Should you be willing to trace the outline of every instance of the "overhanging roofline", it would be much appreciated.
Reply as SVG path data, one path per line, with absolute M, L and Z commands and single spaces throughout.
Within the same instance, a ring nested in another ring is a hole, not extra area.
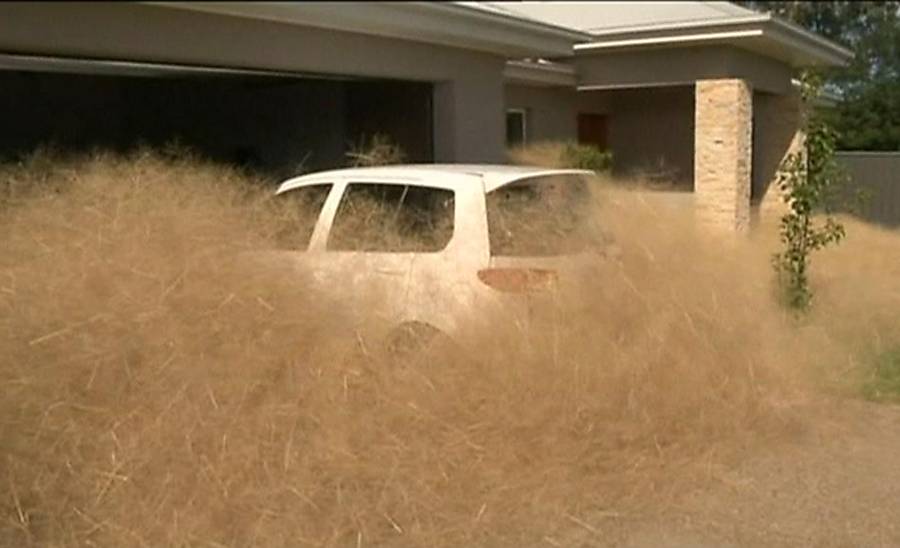
M 590 36 L 583 32 L 508 14 L 497 12 L 458 2 L 258 2 L 165 2 L 141 2 L 163 7 L 315 27 L 422 42 L 486 52 L 507 57 L 563 57 L 573 55 L 572 45 L 588 40 Z
M 772 38 L 787 45 L 792 45 L 806 50 L 812 55 L 819 54 L 825 66 L 845 66 L 855 57 L 853 52 L 817 34 L 806 30 L 794 24 L 766 14 L 769 19 L 767 24 L 772 30 Z
M 110 59 L 45 55 L 14 54 L 0 52 L 0 70 L 7 70 L 115 76 L 149 77 L 153 78 L 172 77 L 176 78 L 230 76 L 272 78 L 311 78 L 346 81 L 358 80 L 362 78 L 307 72 L 270 70 L 206 65 L 136 61 L 129 61 Z
M 824 38 L 767 14 L 760 14 L 715 21 L 696 21 L 660 24 L 595 31 L 591 42 L 574 45 L 575 53 L 582 53 L 677 45 L 724 44 L 762 52 L 766 55 L 773 56 L 793 66 L 844 66 L 853 58 L 852 52 Z
M 519 60 L 511 60 L 506 63 L 503 74 L 505 82 L 545 87 L 562 87 L 575 88 L 577 81 L 574 67 L 566 64 L 541 61 Z

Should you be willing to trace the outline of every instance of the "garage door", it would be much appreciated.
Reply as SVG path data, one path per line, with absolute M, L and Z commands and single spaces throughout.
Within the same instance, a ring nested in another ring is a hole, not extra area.
M 215 160 L 244 164 L 279 176 L 293 175 L 299 171 L 344 166 L 349 150 L 358 143 L 380 132 L 403 147 L 409 161 L 425 162 L 432 161 L 432 88 L 431 83 L 351 78 L 236 68 L 41 56 L 0 54 L 0 116 L 7 130 L 0 134 L 0 156 L 12 157 L 49 143 L 64 150 L 81 151 L 96 147 L 122 151 L 141 144 L 160 146 L 176 139 Z

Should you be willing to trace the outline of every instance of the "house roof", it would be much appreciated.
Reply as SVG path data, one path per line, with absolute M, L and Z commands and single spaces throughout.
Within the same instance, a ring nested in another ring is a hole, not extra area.
M 780 60 L 792 66 L 845 65 L 852 57 L 852 52 L 820 36 L 765 13 L 759 13 L 728 2 L 698 1 L 674 2 L 556 2 L 525 1 L 521 2 L 488 2 L 490 9 L 505 11 L 528 19 L 567 27 L 591 34 L 590 41 L 575 45 L 576 52 L 581 54 L 658 47 L 708 44 L 727 45 L 745 49 Z
M 634 2 L 589 2 L 583 1 L 557 2 L 525 1 L 523 2 L 482 2 L 493 9 L 515 14 L 539 21 L 543 21 L 593 34 L 618 29 L 630 29 L 649 26 L 664 26 L 679 23 L 718 21 L 757 15 L 754 11 L 739 6 L 730 2 L 677 2 L 671 1 L 643 2 L 637 6 Z

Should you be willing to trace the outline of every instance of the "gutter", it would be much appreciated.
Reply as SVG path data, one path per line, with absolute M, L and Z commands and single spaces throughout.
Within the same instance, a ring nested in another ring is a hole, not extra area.
M 782 34 L 785 41 L 795 40 L 805 42 L 814 48 L 826 51 L 835 59 L 835 66 L 846 66 L 854 57 L 854 53 L 847 49 L 815 33 L 806 30 L 794 24 L 766 14 L 769 18 L 769 25 L 772 26 L 776 34 Z
M 575 52 L 589 52 L 593 51 L 679 44 L 683 45 L 735 41 L 746 39 L 770 40 L 776 44 L 812 60 L 812 64 L 819 64 L 831 66 L 844 66 L 854 57 L 852 52 L 816 34 L 774 17 L 770 13 L 714 21 L 696 21 L 636 26 L 595 32 L 591 43 L 575 44 Z
M 517 83 L 547 87 L 558 87 L 575 88 L 577 84 L 575 69 L 572 65 L 544 61 L 508 60 L 503 71 L 504 81 L 511 83 Z
M 718 27 L 757 23 L 764 23 L 772 17 L 768 14 L 753 14 L 755 15 L 726 18 L 720 18 L 715 20 L 705 19 L 659 23 L 653 23 L 640 25 L 612 27 L 593 30 L 589 30 L 593 38 L 620 35 L 636 35 L 666 31 L 676 31 L 690 29 L 706 29 Z

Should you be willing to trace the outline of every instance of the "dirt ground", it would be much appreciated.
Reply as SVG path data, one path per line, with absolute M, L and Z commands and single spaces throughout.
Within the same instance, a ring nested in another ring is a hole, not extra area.
M 842 547 L 900 547 L 900 406 L 881 405 L 852 401 L 837 403 L 817 425 L 791 439 L 763 448 L 755 447 L 735 466 L 711 471 L 708 480 L 672 499 L 661 509 L 632 515 L 604 512 L 592 519 L 580 519 L 570 539 L 545 538 L 548 546 L 652 548 L 771 547 L 791 546 Z

